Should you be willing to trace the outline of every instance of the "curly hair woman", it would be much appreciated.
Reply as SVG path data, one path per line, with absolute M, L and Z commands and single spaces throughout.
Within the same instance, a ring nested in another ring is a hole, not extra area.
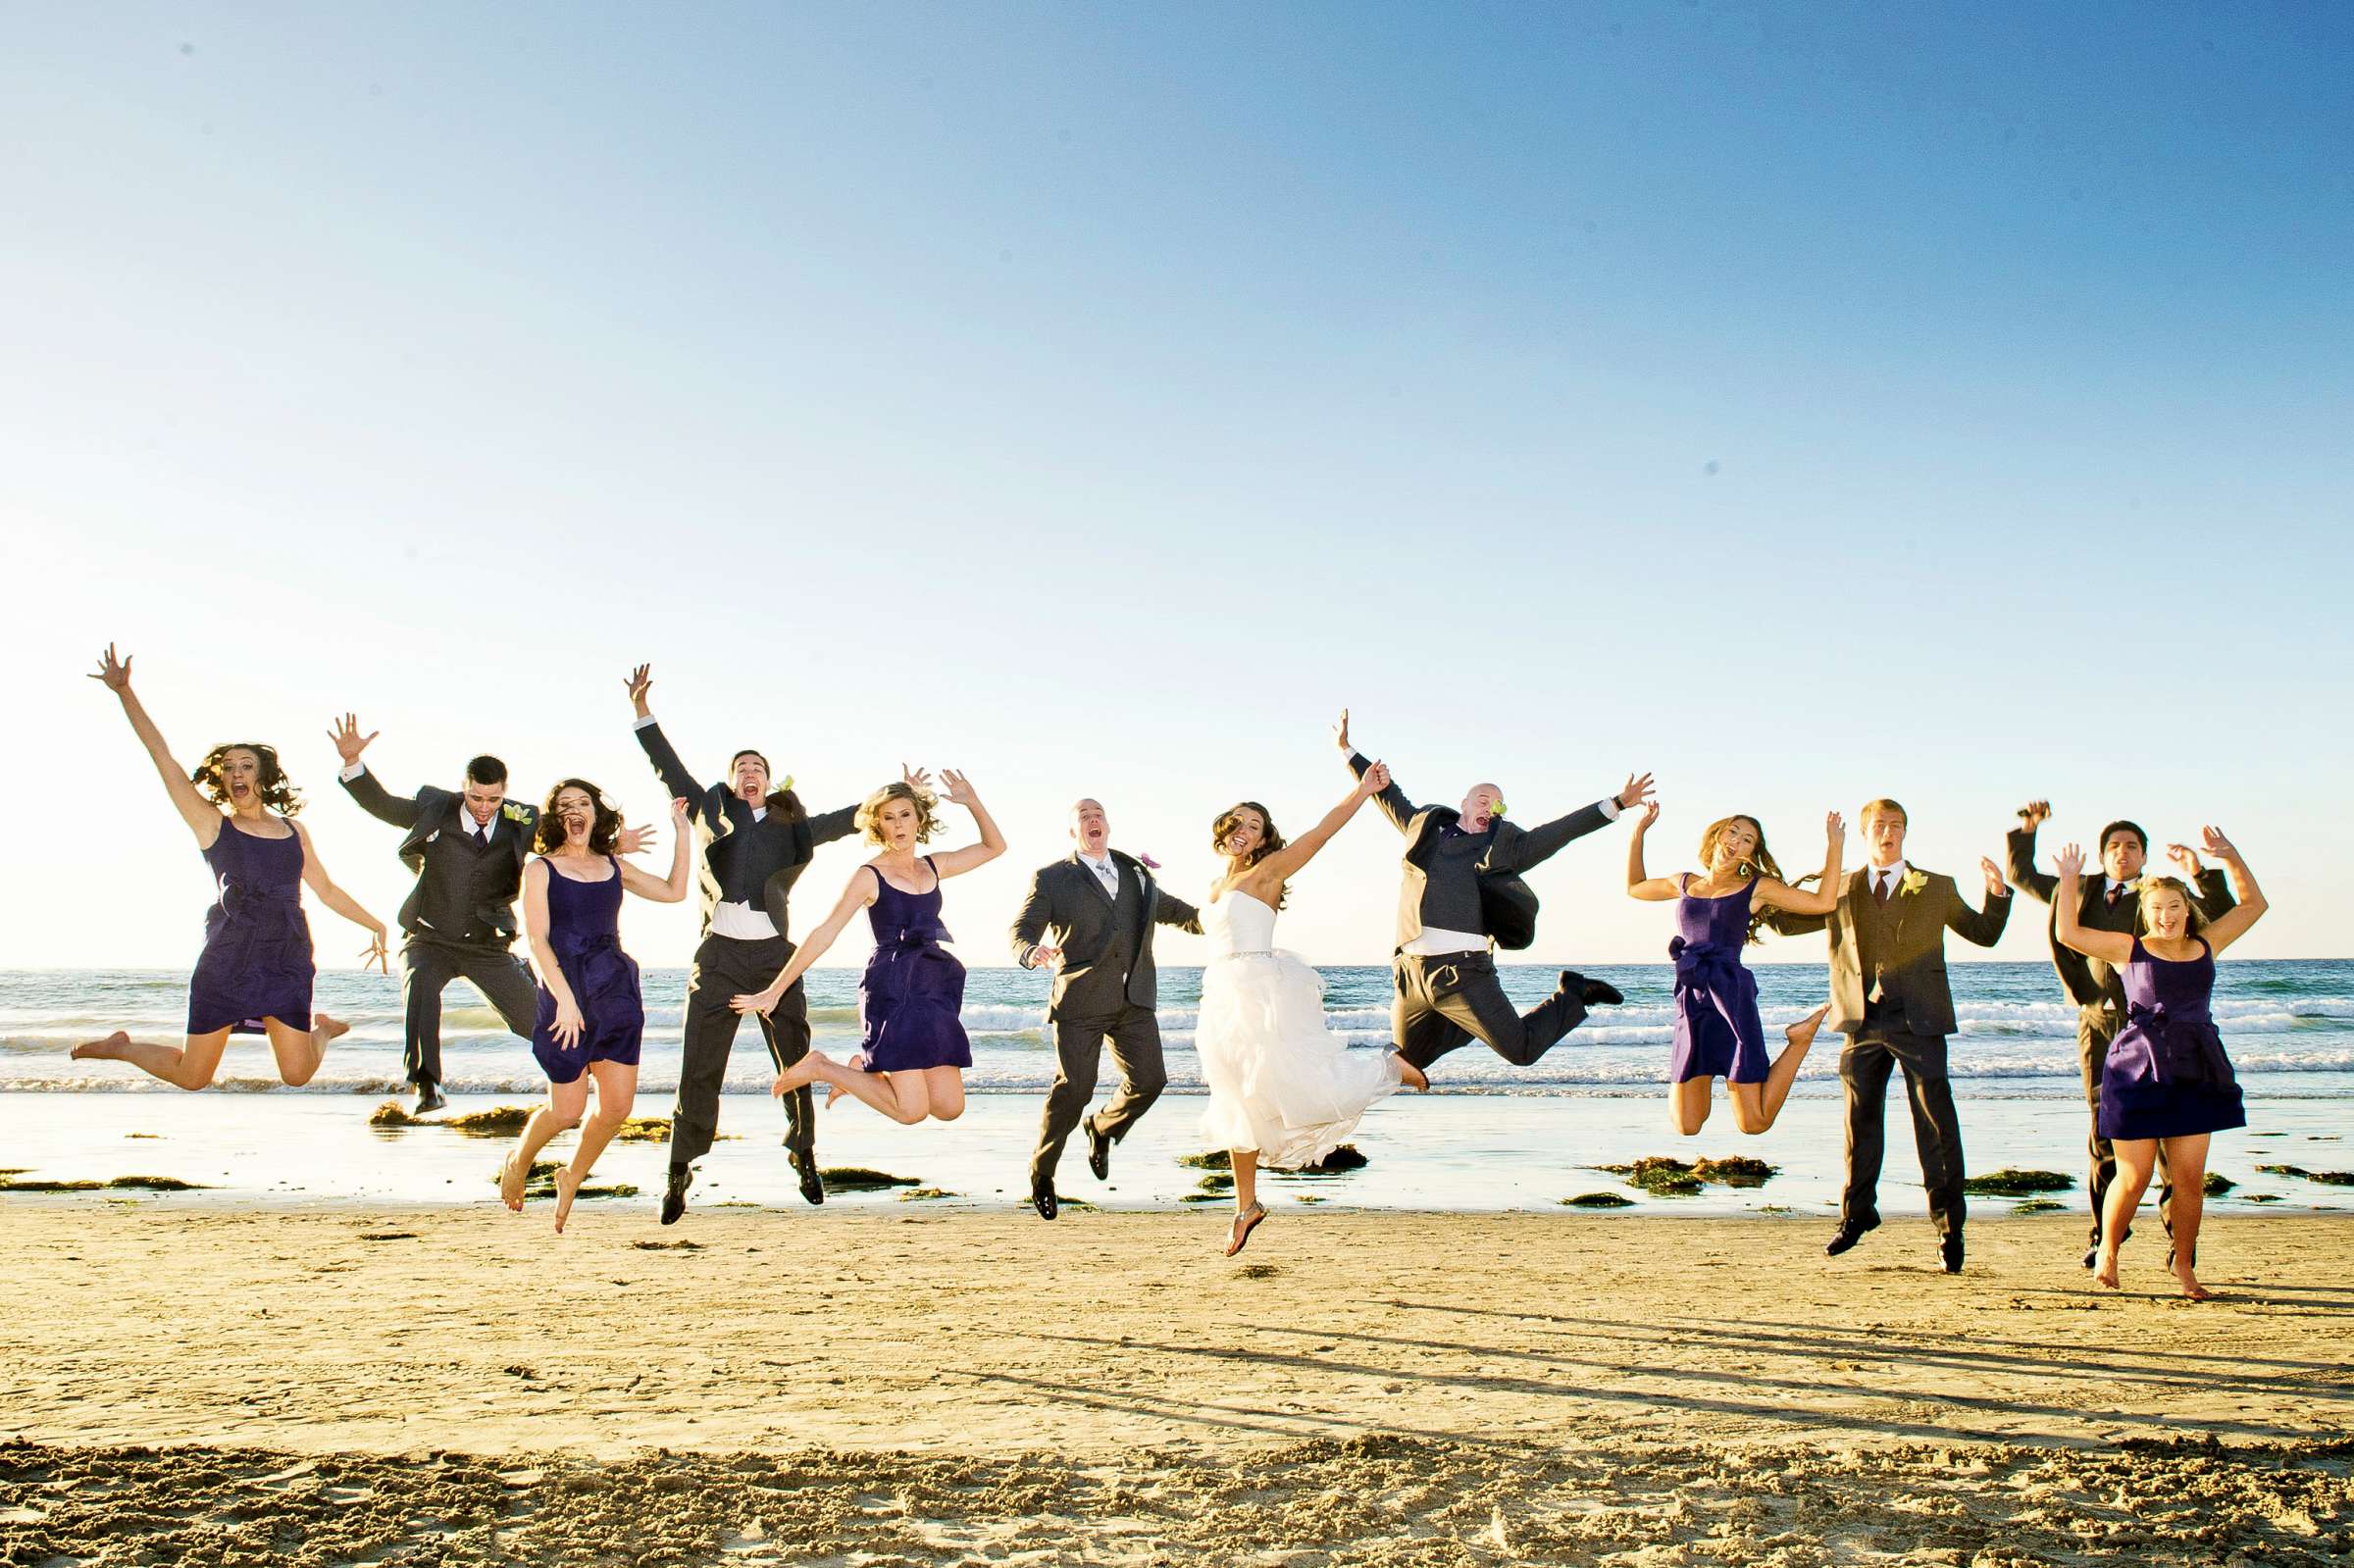
M 205 942 L 190 982 L 184 1043 L 177 1046 L 132 1040 L 124 1030 L 73 1049 L 74 1059 L 123 1060 L 176 1087 L 194 1091 L 212 1083 L 231 1033 L 266 1034 L 283 1083 L 297 1087 L 315 1077 L 330 1042 L 347 1031 L 348 1024 L 312 1009 L 316 965 L 299 892 L 306 884 L 328 907 L 371 932 L 366 964 L 386 968 L 386 928 L 331 881 L 304 829 L 292 819 L 300 804 L 270 747 L 249 743 L 216 745 L 194 773 L 183 772 L 130 686 L 130 659 L 109 645 L 93 677 L 116 694 L 213 873 L 217 897 L 207 914 Z

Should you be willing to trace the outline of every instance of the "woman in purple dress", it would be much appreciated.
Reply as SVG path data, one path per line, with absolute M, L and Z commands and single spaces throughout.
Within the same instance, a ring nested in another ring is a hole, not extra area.
M 316 965 L 299 892 L 306 883 L 323 903 L 372 934 L 365 964 L 386 967 L 386 928 L 330 880 L 303 828 L 291 819 L 301 806 L 272 748 L 255 742 L 216 745 L 192 773 L 183 773 L 130 686 L 130 661 L 109 645 L 93 678 L 115 692 L 213 872 L 217 896 L 207 913 L 205 941 L 189 986 L 185 1040 L 179 1047 L 132 1040 L 124 1030 L 73 1049 L 73 1058 L 122 1060 L 180 1088 L 199 1089 L 211 1084 L 231 1033 L 266 1034 L 283 1083 L 297 1087 L 314 1078 L 330 1042 L 349 1025 L 311 1008 Z
M 1778 1117 L 1828 1004 L 1786 1028 L 1786 1045 L 1776 1057 L 1767 1057 L 1755 979 L 1741 960 L 1742 947 L 1753 941 L 1770 910 L 1818 916 L 1836 909 L 1845 828 L 1837 811 L 1825 816 L 1827 849 L 1818 886 L 1810 891 L 1784 882 L 1754 816 L 1734 815 L 1710 824 L 1700 844 L 1704 873 L 1653 878 L 1645 875 L 1644 835 L 1660 814 L 1659 802 L 1649 801 L 1630 837 L 1626 889 L 1636 900 L 1675 902 L 1678 933 L 1667 949 L 1675 964 L 1670 1101 L 1674 1125 L 1684 1137 L 1699 1134 L 1712 1109 L 1714 1080 L 1724 1077 L 1738 1131 L 1762 1135 Z
M 524 923 L 540 980 L 532 1050 L 549 1081 L 548 1101 L 534 1112 L 500 1171 L 501 1196 L 510 1209 L 521 1212 L 532 1161 L 556 1134 L 577 1126 L 583 1129 L 572 1160 L 555 1174 L 554 1229 L 562 1233 L 581 1185 L 633 1108 L 644 1021 L 638 965 L 620 948 L 617 924 L 625 890 L 655 902 L 679 903 L 688 895 L 691 862 L 686 800 L 673 800 L 674 861 L 666 881 L 625 863 L 613 852 L 622 828 L 620 813 L 586 780 L 566 779 L 551 791 L 538 817 L 535 844 L 539 853 L 523 871 Z M 584 1121 L 590 1080 L 595 1084 L 597 1109 Z
M 2079 845 L 2067 844 L 2057 858 L 2058 883 L 2052 900 L 2058 940 L 2122 972 L 2128 1019 L 2108 1047 L 2099 1087 L 2098 1133 L 2114 1146 L 2119 1172 L 2106 1196 L 2096 1282 L 2119 1289 L 2119 1244 L 2162 1156 L 2173 1184 L 2173 1267 L 2183 1294 L 2197 1301 L 2211 1298 L 2194 1274 L 2206 1163 L 2212 1133 L 2246 1126 L 2241 1092 L 2210 1012 L 2217 955 L 2245 933 L 2266 910 L 2266 900 L 2241 856 L 2217 827 L 2204 829 L 2204 850 L 2227 867 L 2238 903 L 2212 921 L 2203 920 L 2186 885 L 2176 878 L 2145 876 L 2138 882 L 2140 935 L 2089 930 L 2079 920 L 2075 882 L 2084 859 Z
M 943 769 L 945 798 L 970 810 L 982 837 L 979 844 L 919 858 L 915 850 L 941 829 L 927 774 L 919 771 L 869 795 L 856 818 L 868 841 L 883 851 L 854 873 L 833 912 L 808 936 L 767 990 L 732 998 L 739 1013 L 767 1013 L 832 944 L 857 910 L 867 908 L 876 943 L 859 986 L 863 1047 L 848 1064 L 837 1063 L 815 1048 L 776 1078 L 772 1092 L 781 1095 L 817 1081 L 848 1093 L 900 1124 L 955 1119 L 965 1106 L 961 1070 L 971 1064 L 970 1046 L 959 1016 L 966 970 L 941 945 L 951 938 L 941 922 L 941 883 L 996 859 L 1006 847 L 998 829 L 963 775 Z

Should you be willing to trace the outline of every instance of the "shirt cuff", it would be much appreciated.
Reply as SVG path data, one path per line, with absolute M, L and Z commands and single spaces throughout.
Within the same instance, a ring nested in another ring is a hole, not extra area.
M 1624 809 L 1613 795 L 1606 795 L 1600 803 L 1600 808 L 1608 821 L 1615 821 L 1621 814 Z
M 348 783 L 365 774 L 367 770 L 364 762 L 355 762 L 340 771 L 338 777 L 340 782 Z
M 642 718 L 637 719 L 633 725 L 633 732 L 643 730 L 657 723 L 656 717 L 650 714 Z

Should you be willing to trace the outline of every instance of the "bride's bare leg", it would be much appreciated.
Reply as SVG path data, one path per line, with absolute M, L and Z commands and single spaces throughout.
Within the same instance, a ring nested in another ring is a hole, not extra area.
M 1243 1248 L 1251 1233 L 1265 1217 L 1256 1195 L 1257 1154 L 1255 1150 L 1230 1150 L 1231 1168 L 1235 1183 L 1236 1211 L 1225 1255 L 1233 1256 Z
M 70 1055 L 77 1060 L 102 1059 L 124 1061 L 163 1081 L 190 1091 L 208 1087 L 217 1071 L 230 1032 L 227 1028 L 202 1036 L 187 1036 L 183 1046 L 176 1047 L 133 1040 L 122 1030 L 104 1038 L 75 1047 Z

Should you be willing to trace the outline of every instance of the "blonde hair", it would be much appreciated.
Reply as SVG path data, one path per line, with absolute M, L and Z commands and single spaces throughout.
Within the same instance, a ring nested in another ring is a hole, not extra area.
M 887 784 L 870 793 L 860 805 L 853 821 L 868 842 L 881 845 L 889 842 L 881 828 L 880 816 L 893 800 L 906 800 L 914 805 L 918 819 L 915 836 L 917 843 L 928 843 L 943 825 L 936 811 L 936 797 L 899 780 Z
M 2207 922 L 2188 885 L 2172 875 L 2140 878 L 2137 886 L 2137 921 L 2144 932 L 2149 928 L 2148 907 L 2153 894 L 2162 891 L 2171 890 L 2180 895 L 2186 910 L 2185 933 L 2191 936 L 2202 935 Z
M 1901 804 L 1892 798 L 1878 797 L 1866 803 L 1860 811 L 1859 823 L 1867 829 L 1876 816 L 1893 814 L 1909 827 L 1909 815 Z

